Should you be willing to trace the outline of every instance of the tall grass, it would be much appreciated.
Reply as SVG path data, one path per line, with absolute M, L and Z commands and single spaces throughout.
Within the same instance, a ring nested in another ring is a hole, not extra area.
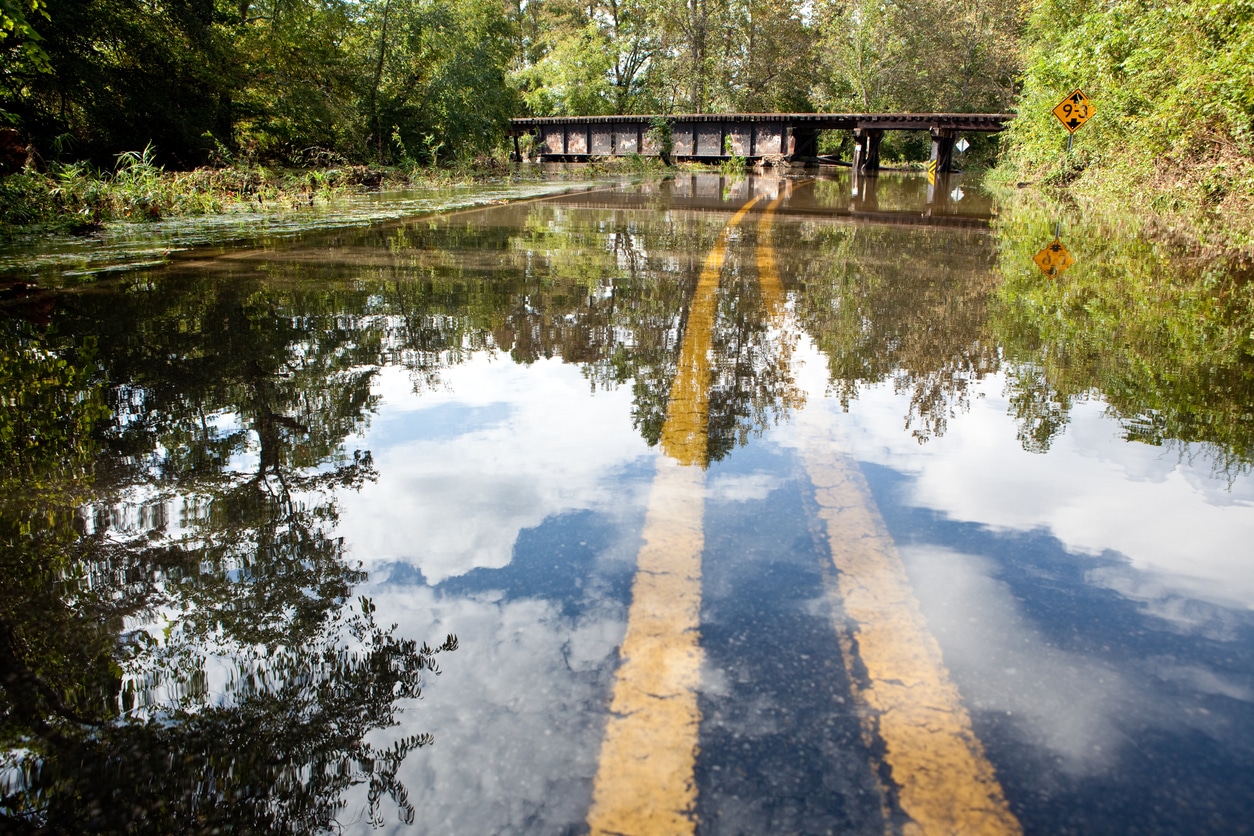
M 85 163 L 51 164 L 46 171 L 29 170 L 0 178 L 0 226 L 8 235 L 43 231 L 88 231 L 108 222 L 156 220 L 167 217 L 264 210 L 281 210 L 313 205 L 341 195 L 384 188 L 443 187 L 487 177 L 515 176 L 509 166 L 494 159 L 454 159 L 440 169 L 413 164 L 395 169 L 350 165 L 304 169 L 270 169 L 260 165 L 231 165 L 187 171 L 168 171 L 157 163 L 151 145 L 143 150 L 119 154 L 112 172 L 99 170 Z

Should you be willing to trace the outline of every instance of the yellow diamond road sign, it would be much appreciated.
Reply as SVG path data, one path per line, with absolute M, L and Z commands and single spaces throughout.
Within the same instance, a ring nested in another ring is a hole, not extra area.
M 1093 105 L 1081 90 L 1077 88 L 1059 103 L 1052 112 L 1063 124 L 1069 132 L 1073 133 L 1093 116 L 1095 109 Z
M 1059 275 L 1075 263 L 1075 259 L 1057 238 L 1034 256 L 1033 260 L 1046 275 L 1054 277 Z

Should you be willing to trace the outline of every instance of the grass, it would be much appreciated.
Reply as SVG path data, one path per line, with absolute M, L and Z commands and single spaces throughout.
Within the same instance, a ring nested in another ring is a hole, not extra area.
M 1217 136 L 1191 154 L 1152 157 L 1132 154 L 1096 160 L 1083 152 L 1059 153 L 1058 158 L 1034 169 L 1006 166 L 993 170 L 988 182 L 1002 191 L 1017 189 L 1042 193 L 1044 197 L 1070 202 L 1093 214 L 1135 216 L 1144 235 L 1172 243 L 1202 258 L 1226 257 L 1254 264 L 1254 158 Z
M 338 196 L 365 191 L 419 187 L 436 188 L 487 179 L 526 178 L 525 174 L 494 158 L 465 160 L 443 167 L 425 167 L 414 164 L 396 167 L 345 165 L 310 168 L 270 168 L 260 165 L 230 165 L 186 171 L 168 171 L 154 161 L 152 148 L 119 155 L 113 171 L 101 171 L 83 163 L 53 164 L 43 171 L 28 170 L 0 178 L 0 226 L 7 237 L 53 232 L 87 233 L 111 222 L 157 220 L 162 218 L 264 210 L 287 210 L 323 203 Z

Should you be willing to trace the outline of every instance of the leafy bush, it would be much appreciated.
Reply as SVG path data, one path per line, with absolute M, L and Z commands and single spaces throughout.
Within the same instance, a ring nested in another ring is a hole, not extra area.
M 1068 186 L 1091 198 L 1157 212 L 1191 214 L 1195 219 L 1192 235 L 1207 237 L 1209 220 L 1235 228 L 1237 237 L 1254 224 L 1254 0 L 1190 0 L 1164 4 L 1146 0 L 1044 0 L 1033 5 L 1025 35 L 1026 67 L 1017 118 L 1009 129 L 1001 176 Z M 1067 134 L 1050 111 L 1074 88 L 1081 88 L 1097 107 L 1094 117 L 1076 132 L 1072 154 L 1064 153 Z

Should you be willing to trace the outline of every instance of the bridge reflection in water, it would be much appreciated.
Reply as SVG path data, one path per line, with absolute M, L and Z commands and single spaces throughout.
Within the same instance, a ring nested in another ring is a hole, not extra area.
M 596 191 L 568 195 L 554 199 L 562 205 L 589 210 L 643 210 L 664 208 L 700 211 L 735 211 L 753 196 L 765 200 L 784 199 L 775 211 L 778 216 L 829 221 L 852 221 L 905 226 L 920 225 L 978 229 L 987 227 L 992 214 L 991 200 L 976 190 L 962 191 L 960 176 L 940 175 L 933 184 L 918 176 L 858 175 L 838 179 L 818 181 L 780 177 L 774 174 L 729 176 L 711 172 L 681 173 L 656 182 L 644 183 L 630 190 Z

